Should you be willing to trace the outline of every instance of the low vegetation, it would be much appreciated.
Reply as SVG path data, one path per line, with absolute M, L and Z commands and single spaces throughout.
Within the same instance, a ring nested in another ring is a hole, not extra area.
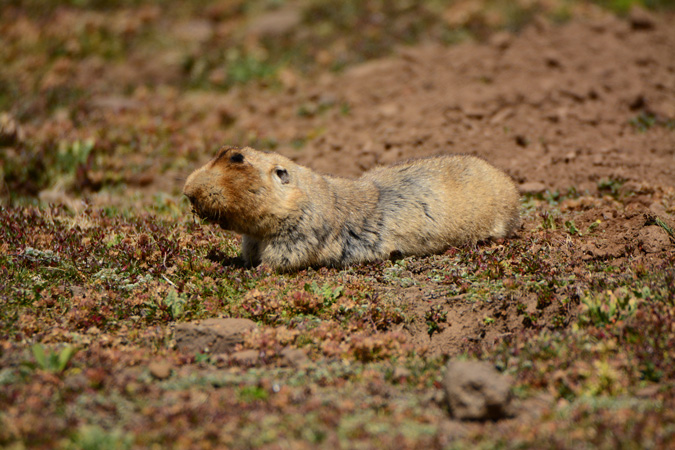
M 348 67 L 395 52 L 403 46 L 431 42 L 446 45 L 487 39 L 496 31 L 518 31 L 538 17 L 561 23 L 599 6 L 625 16 L 635 4 L 659 10 L 673 8 L 667 1 L 478 1 L 271 1 L 65 1 L 11 0 L 0 7 L 0 313 L 0 446 L 4 448 L 249 448 L 253 447 L 436 448 L 609 447 L 666 448 L 675 440 L 675 239 L 670 218 L 675 211 L 675 195 L 663 187 L 642 187 L 618 176 L 598 177 L 596 189 L 540 190 L 523 196 L 523 227 L 516 239 L 450 249 L 442 255 L 381 262 L 341 269 L 320 268 L 279 275 L 265 267 L 247 268 L 236 262 L 240 238 L 194 218 L 179 191 L 186 174 L 221 142 L 272 149 L 284 145 L 298 150 L 321 133 L 270 135 L 263 125 L 270 104 L 235 115 L 228 103 L 209 98 L 212 91 L 239 100 L 257 90 L 269 95 L 305 87 L 297 80 L 335 76 Z M 515 380 L 516 416 L 500 422 L 461 422 L 450 419 L 440 390 L 444 366 L 450 358 L 486 360 Z M 185 354 L 175 349 L 175 325 L 215 317 L 248 318 L 257 324 L 236 351 L 255 350 L 255 363 L 207 353 Z M 301 119 L 350 116 L 350 104 L 311 93 L 293 109 Z M 639 111 L 627 125 L 632 134 L 660 139 L 673 131 L 672 120 Z M 308 359 L 296 364 L 283 356 L 286 349 L 299 349 Z M 670 246 L 642 233 L 647 228 L 669 240 Z M 153 369 L 156 363 L 168 368 L 166 375 Z

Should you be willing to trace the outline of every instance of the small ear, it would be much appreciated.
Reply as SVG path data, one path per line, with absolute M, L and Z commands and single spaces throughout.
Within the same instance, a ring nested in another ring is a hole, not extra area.
M 280 168 L 276 168 L 275 171 L 276 176 L 277 176 L 282 183 L 283 184 L 288 184 L 290 181 L 290 177 L 286 169 Z
M 238 153 L 233 153 L 230 157 L 230 162 L 235 163 L 241 163 L 244 161 L 244 157 L 243 154 L 236 152 Z

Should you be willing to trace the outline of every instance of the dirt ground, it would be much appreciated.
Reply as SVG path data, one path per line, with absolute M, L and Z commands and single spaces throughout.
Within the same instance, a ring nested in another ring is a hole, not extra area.
M 14 100 L 0 115 L 1 170 L 0 275 L 0 447 L 87 448 L 87 442 L 111 442 L 111 448 L 340 448 L 533 447 L 670 447 L 675 407 L 675 268 L 675 14 L 634 9 L 623 18 L 586 2 L 577 2 L 583 12 L 560 23 L 538 14 L 517 32 L 497 31 L 450 46 L 429 37 L 412 46 L 397 45 L 390 55 L 329 70 L 333 47 L 318 50 L 326 66 L 306 73 L 289 63 L 267 79 L 264 70 L 218 48 L 246 21 L 230 2 L 212 2 L 204 11 L 177 0 L 175 10 L 164 11 L 152 2 L 112 9 L 53 7 L 48 18 L 17 5 L 2 10 L 5 72 L 0 72 L 0 106 Z M 184 179 L 225 144 L 277 151 L 320 172 L 353 178 L 377 165 L 444 153 L 478 154 L 512 176 L 522 191 L 522 226 L 515 238 L 449 250 L 441 255 L 277 275 L 265 267 L 249 269 L 235 265 L 240 237 L 194 220 L 181 193 Z M 468 422 L 452 419 L 440 395 L 444 364 L 457 358 L 485 360 L 515 379 L 516 417 L 496 422 Z M 179 349 L 175 334 L 180 325 L 214 317 L 249 319 L 251 332 L 230 351 L 217 355 Z M 244 24 L 247 33 L 277 37 L 312 29 L 310 19 L 298 27 L 297 10 L 273 8 Z M 222 61 L 258 72 L 254 78 L 228 84 Z M 334 45 L 347 55 L 351 40 Z M 357 35 L 378 34 L 373 25 Z
M 327 75 L 316 81 L 289 79 L 284 92 L 250 98 L 249 91 L 228 103 L 236 118 L 236 126 L 263 136 L 275 136 L 283 143 L 318 134 L 299 149 L 282 144 L 275 150 L 320 172 L 354 178 L 375 165 L 446 153 L 466 153 L 482 157 L 508 172 L 527 195 L 540 195 L 547 191 L 580 197 L 561 202 L 562 211 L 572 211 L 577 228 L 584 230 L 599 219 L 601 236 L 571 238 L 561 231 L 553 238 L 561 248 L 552 258 L 573 268 L 580 261 L 610 257 L 619 268 L 632 248 L 643 244 L 656 251 L 637 257 L 658 260 L 666 250 L 673 252 L 665 231 L 647 227 L 657 215 L 673 226 L 675 173 L 675 29 L 670 25 L 672 18 L 636 13 L 628 21 L 606 14 L 557 27 L 541 19 L 516 36 L 505 32 L 494 34 L 487 43 L 469 43 L 447 48 L 433 45 L 401 49 L 396 56 L 359 65 L 338 76 Z M 460 296 L 440 301 L 447 304 L 449 327 L 429 338 L 424 319 L 405 330 L 416 344 L 437 352 L 458 354 L 477 342 L 493 342 L 525 327 L 514 303 L 499 302 L 478 308 Z M 413 308 L 428 309 L 436 294 L 418 286 L 387 293 L 405 299 Z M 405 271 L 404 278 L 425 280 L 433 266 L 433 261 Z M 526 216 L 522 236 L 537 235 L 541 218 Z M 500 317 L 501 327 L 487 331 L 483 317 Z M 624 206 L 614 201 L 610 195 L 622 189 L 628 196 Z M 522 300 L 530 312 L 537 309 L 535 295 Z M 325 115 L 318 112 L 335 105 L 349 105 L 348 115 L 336 107 Z M 552 306 L 541 319 L 544 323 L 558 313 Z M 576 299 L 583 290 L 583 283 L 574 287 Z M 537 245 L 525 250 L 539 255 Z M 297 106 L 308 112 L 299 115 Z
M 675 186 L 673 118 L 675 114 L 673 94 L 675 50 L 675 31 L 667 25 L 672 18 L 655 18 L 646 25 L 634 25 L 609 15 L 555 27 L 542 20 L 530 26 L 518 36 L 498 32 L 485 44 L 465 44 L 451 48 L 429 47 L 402 49 L 397 56 L 360 65 L 342 75 L 294 87 L 295 93 L 252 101 L 237 120 L 273 135 L 291 138 L 319 128 L 322 135 L 309 141 L 302 150 L 278 149 L 301 163 L 327 173 L 353 177 L 375 165 L 442 153 L 468 153 L 483 157 L 510 173 L 518 182 L 543 189 L 597 192 L 599 180 L 611 179 L 663 188 Z M 349 105 L 349 114 L 329 117 L 297 119 L 297 104 L 319 107 L 327 102 Z M 640 116 L 664 125 L 651 128 L 649 133 L 637 132 L 631 121 L 640 121 Z

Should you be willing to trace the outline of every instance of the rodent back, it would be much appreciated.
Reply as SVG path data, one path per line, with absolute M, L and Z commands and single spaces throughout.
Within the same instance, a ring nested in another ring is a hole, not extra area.
M 417 160 L 389 167 L 377 168 L 364 174 L 363 178 L 373 182 L 380 194 L 380 206 L 383 216 L 383 227 L 400 248 L 395 249 L 403 254 L 423 254 L 441 251 L 448 246 L 503 236 L 493 236 L 493 231 L 499 229 L 498 224 L 518 216 L 518 196 L 515 186 L 507 175 L 479 158 L 462 155 L 452 155 Z

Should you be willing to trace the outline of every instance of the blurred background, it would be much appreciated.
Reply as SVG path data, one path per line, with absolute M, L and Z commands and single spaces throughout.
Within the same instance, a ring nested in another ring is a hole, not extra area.
M 130 188 L 140 193 L 179 195 L 183 177 L 222 144 L 251 145 L 261 149 L 300 149 L 322 131 L 270 133 L 256 123 L 263 115 L 275 115 L 274 107 L 262 112 L 248 100 L 265 92 L 295 92 L 365 61 L 386 56 L 407 46 L 432 44 L 446 46 L 469 41 L 483 42 L 498 33 L 517 33 L 534 20 L 561 23 L 602 10 L 625 16 L 636 6 L 658 12 L 673 9 L 673 0 L 516 0 L 364 0 L 331 1 L 327 0 L 119 0 L 5 0 L 0 8 L 0 197 L 3 203 L 63 202 L 75 207 L 83 196 L 94 202 L 98 194 L 109 194 L 99 201 L 109 203 Z M 330 109 L 339 115 L 349 114 L 350 104 L 325 96 L 294 106 L 298 116 L 313 116 Z

